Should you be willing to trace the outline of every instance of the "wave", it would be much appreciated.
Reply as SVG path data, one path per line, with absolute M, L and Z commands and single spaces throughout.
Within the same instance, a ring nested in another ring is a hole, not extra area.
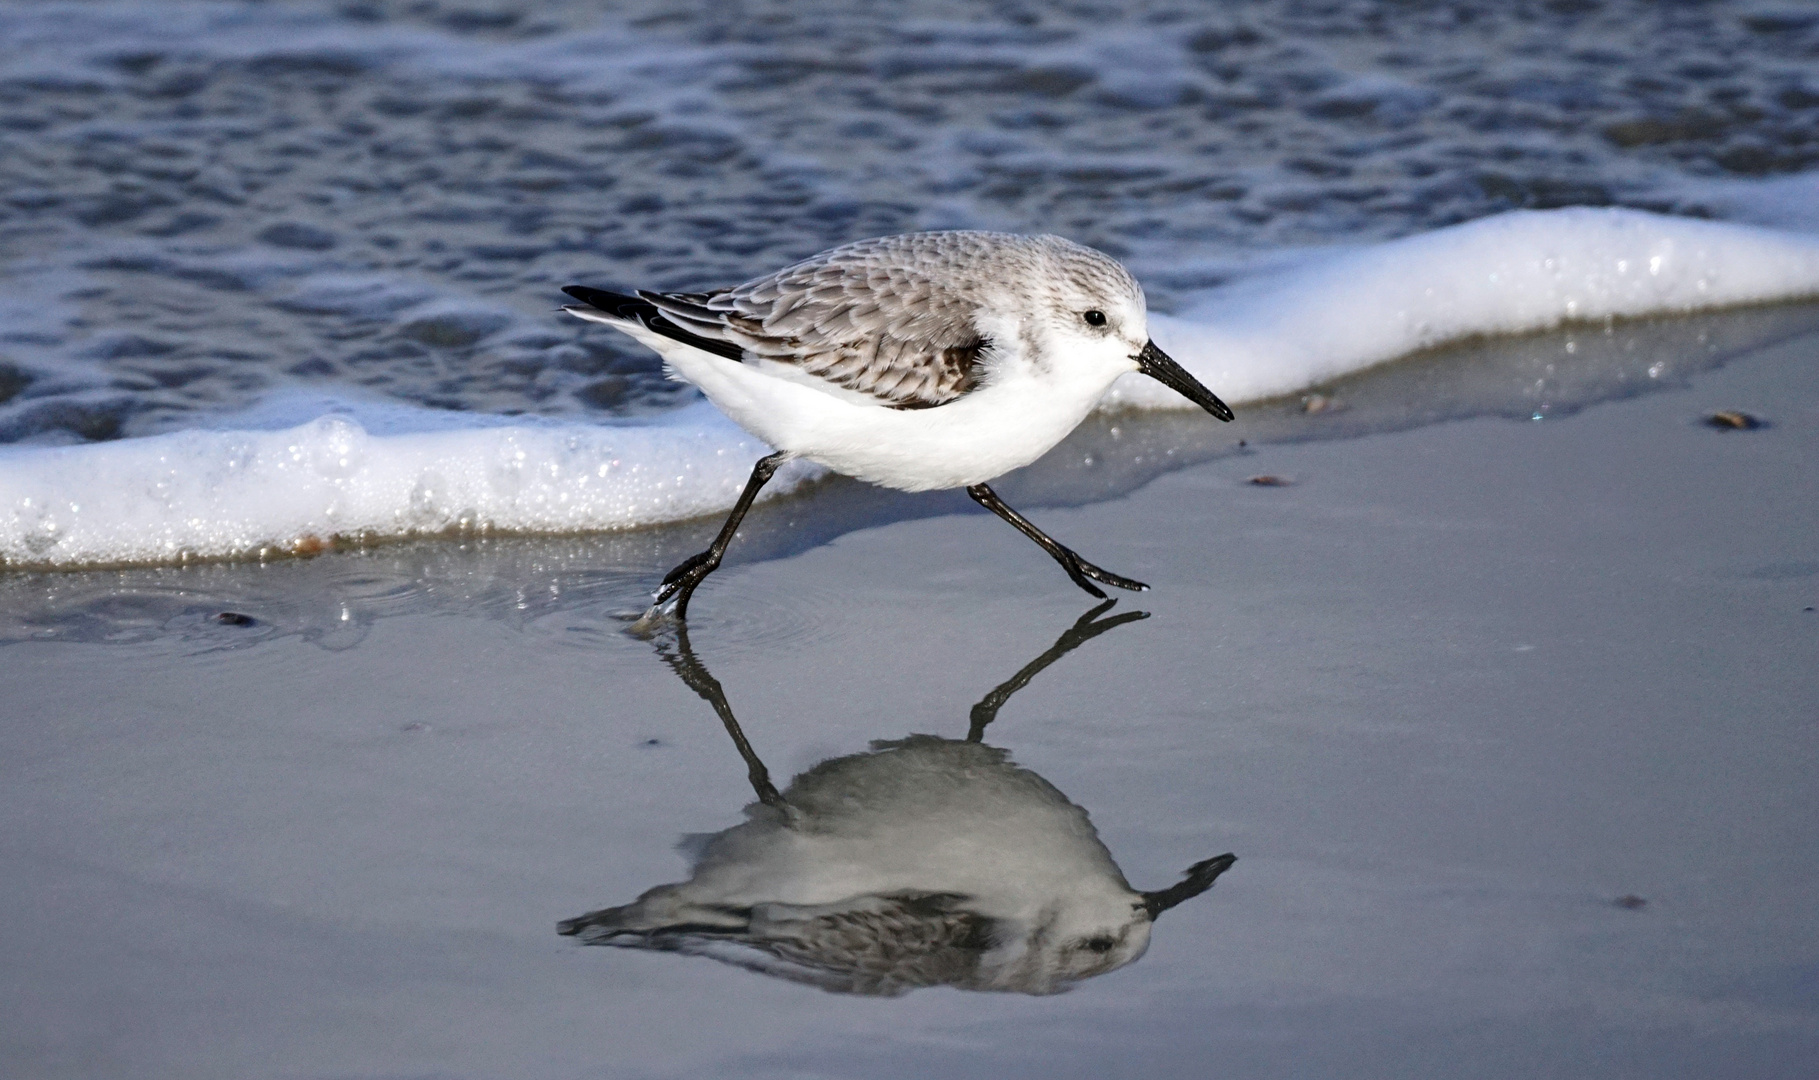
M 343 537 L 380 538 L 455 532 L 550 533 L 626 529 L 710 515 L 731 506 L 763 446 L 703 402 L 649 420 L 583 424 L 289 396 L 202 429 L 83 446 L 0 448 L 0 561 L 11 567 L 68 568 L 313 552 Z M 1473 337 L 1524 333 L 1567 324 L 1680 313 L 1819 296 L 1819 237 L 1625 210 L 1573 209 L 1511 213 L 1383 244 L 1306 256 L 1296 263 L 1201 295 L 1176 315 L 1153 317 L 1157 342 L 1227 400 L 1240 404 L 1286 395 L 1434 346 Z M 1105 409 L 1179 409 L 1188 403 L 1148 380 L 1128 377 L 1107 394 Z M 765 492 L 772 499 L 815 477 L 816 469 L 797 464 Z
M 1433 347 L 1472 338 L 1530 333 L 1567 324 L 1685 313 L 1819 295 L 1819 236 L 1616 209 L 1574 208 L 1550 211 L 1518 211 L 1381 244 L 1319 256 L 1205 296 L 1176 316 L 1151 319 L 1157 343 L 1229 400 L 1251 401 L 1294 393 L 1330 379 Z M 1107 402 L 1145 408 L 1192 408 L 1191 404 L 1149 380 L 1130 377 L 1115 386 Z

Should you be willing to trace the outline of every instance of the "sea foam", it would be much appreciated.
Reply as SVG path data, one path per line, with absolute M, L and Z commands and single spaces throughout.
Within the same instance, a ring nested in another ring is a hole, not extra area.
M 627 528 L 711 515 L 731 505 L 763 446 L 702 402 L 650 421 L 592 425 L 288 399 L 207 429 L 82 446 L 0 448 L 0 559 L 10 566 L 74 567 L 317 550 L 336 537 L 394 537 L 450 531 L 562 532 Z M 1508 214 L 1393 242 L 1309 256 L 1299 264 L 1205 294 L 1181 313 L 1152 320 L 1156 341 L 1227 400 L 1238 404 L 1286 394 L 1450 340 L 1539 330 L 1569 322 L 1654 315 L 1819 296 L 1819 237 L 1621 210 L 1574 209 Z M 1126 378 L 1106 397 L 1105 408 L 1192 407 L 1150 380 Z M 798 466 L 766 492 L 782 495 L 815 472 Z
M 9 565 L 46 566 L 175 562 L 196 558 L 314 552 L 340 537 L 395 537 L 457 531 L 573 532 L 668 522 L 706 515 L 731 505 L 764 447 L 702 401 L 651 424 L 585 425 L 470 416 L 462 427 L 447 422 L 453 414 L 423 411 L 414 425 L 394 406 L 338 405 L 333 413 L 281 430 L 197 430 L 93 445 L 0 451 L 0 551 Z M 779 476 L 778 494 L 788 491 L 814 470 L 800 466 Z
M 1160 346 L 1228 400 L 1248 401 L 1295 393 L 1321 382 L 1428 348 L 1473 337 L 1537 332 L 1569 323 L 1681 313 L 1819 295 L 1819 237 L 1621 209 L 1576 208 L 1550 211 L 1518 211 L 1381 244 L 1311 257 L 1288 268 L 1206 294 L 1174 317 L 1152 317 L 1152 335 Z M 1131 376 L 1117 383 L 1106 404 L 1146 408 L 1193 408 L 1192 404 L 1151 380 Z

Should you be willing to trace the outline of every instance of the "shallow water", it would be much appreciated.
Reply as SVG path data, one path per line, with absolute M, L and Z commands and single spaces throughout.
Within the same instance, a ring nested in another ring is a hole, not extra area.
M 738 826 L 754 788 L 700 681 L 678 679 L 674 636 L 642 640 L 623 631 L 652 577 L 701 538 L 678 529 L 609 537 L 396 544 L 302 560 L 8 577 L 0 665 L 4 922 L 9 1070 L 25 1075 L 1206 1076 L 1801 1075 L 1819 1045 L 1819 838 L 1812 823 L 1817 582 L 1812 454 L 1819 441 L 1819 338 L 1740 327 L 1732 315 L 1657 329 L 1650 348 L 1677 372 L 1672 385 L 1533 421 L 1506 413 L 1333 439 L 1304 434 L 1348 413 L 1299 415 L 1304 436 L 1262 440 L 1068 509 L 1059 496 L 1036 519 L 1099 562 L 1158 586 L 1101 614 L 1149 613 L 1052 655 L 1088 606 L 1042 554 L 988 515 L 865 510 L 818 542 L 783 541 L 716 575 L 695 599 L 690 644 L 779 788 L 805 769 L 917 733 L 964 741 L 984 700 L 999 706 L 984 739 L 1075 807 L 1134 890 L 1163 890 L 1189 865 L 1230 850 L 1239 860 L 1212 888 L 1159 917 L 1146 955 L 1052 996 L 921 988 L 881 1001 L 715 961 L 752 959 L 672 937 L 683 953 L 576 946 L 556 923 L 690 876 L 678 842 Z M 851 492 L 836 486 L 770 505 L 752 540 L 845 515 Z M 1741 407 L 1768 422 L 1753 432 L 1712 430 L 1703 416 Z M 1332 394 L 1368 416 L 1374 387 L 1365 379 Z M 1483 370 L 1528 363 L 1512 342 L 1486 351 Z M 1702 351 L 1701 328 L 1738 346 L 1719 367 Z
M 643 349 L 552 316 L 563 283 L 689 288 L 735 283 L 843 240 L 917 228 L 967 226 L 1062 233 L 1130 259 L 1161 309 L 1295 246 L 1378 241 L 1515 209 L 1607 204 L 1762 221 L 1810 211 L 1811 189 L 1738 188 L 1719 181 L 1793 175 L 1819 163 L 1819 24 L 1800 8 L 1747 3 L 1494 5 L 1255 2 L 1206 9 L 1163 3 L 1079 7 L 774 5 L 405 3 L 11 3 L 0 12 L 0 266 L 8 295 L 0 344 L 0 440 L 82 441 L 181 428 L 298 385 L 451 409 L 584 417 L 663 409 L 679 397 Z
M 1151 292 L 1155 340 L 1222 396 L 1243 408 L 1461 340 L 1579 325 L 1587 353 L 1536 373 L 1529 404 L 1543 414 L 1602 396 L 1623 367 L 1592 343 L 1606 323 L 1819 297 L 1811 64 L 1819 22 L 1752 4 L 1474 7 L 1266 2 L 1205 9 L 763 6 L 731 15 L 713 6 L 151 3 L 0 5 L 0 566 L 69 567 L 267 556 L 380 537 L 589 531 L 675 522 L 725 511 L 761 450 L 627 340 L 554 311 L 566 282 L 697 288 L 735 282 L 839 241 L 899 229 L 962 225 L 1070 234 L 1126 258 Z M 1449 413 L 1428 386 L 1393 384 L 1372 422 L 1387 427 Z M 1113 410 L 1181 406 L 1155 383 L 1130 377 L 1108 395 Z M 796 470 L 772 486 L 779 495 L 811 475 Z

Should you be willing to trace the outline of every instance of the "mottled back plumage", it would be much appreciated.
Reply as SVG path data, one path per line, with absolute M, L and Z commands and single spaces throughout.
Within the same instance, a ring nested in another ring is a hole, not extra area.
M 925 408 L 952 402 L 980 385 L 994 343 L 982 322 L 987 309 L 1013 299 L 1062 310 L 1074 295 L 1141 295 L 1140 287 L 1120 265 L 1105 255 L 1058 237 L 957 231 L 910 234 L 862 241 L 840 247 L 733 288 L 697 294 L 638 292 L 676 326 L 702 338 L 736 345 L 749 356 L 785 364 L 896 408 Z
M 724 926 L 705 923 L 633 933 L 618 925 L 623 909 L 609 909 L 563 922 L 559 931 L 583 942 L 706 956 L 751 970 L 836 992 L 869 996 L 897 996 L 915 989 L 944 985 L 967 989 L 991 989 L 982 981 L 981 960 L 994 943 L 993 920 L 967 908 L 969 898 L 955 894 L 906 892 L 883 896 L 856 897 L 842 904 L 813 907 L 767 904 L 753 910 L 723 913 L 732 920 Z

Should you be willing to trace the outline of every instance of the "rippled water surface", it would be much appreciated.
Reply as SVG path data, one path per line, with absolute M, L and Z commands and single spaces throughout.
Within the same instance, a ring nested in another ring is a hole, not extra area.
M 1819 20 L 1798 4 L 1517 3 L 947 4 L 100 4 L 0 5 L 0 440 L 86 441 L 188 426 L 288 385 L 385 395 L 432 407 L 579 416 L 663 408 L 681 394 L 641 349 L 555 318 L 559 286 L 576 280 L 677 289 L 729 283 L 846 239 L 925 227 L 974 226 L 1064 233 L 1132 260 L 1160 308 L 1283 246 L 1383 239 L 1519 207 L 1620 204 L 1699 215 L 1719 190 L 1710 181 L 1798 172 L 1819 160 Z

